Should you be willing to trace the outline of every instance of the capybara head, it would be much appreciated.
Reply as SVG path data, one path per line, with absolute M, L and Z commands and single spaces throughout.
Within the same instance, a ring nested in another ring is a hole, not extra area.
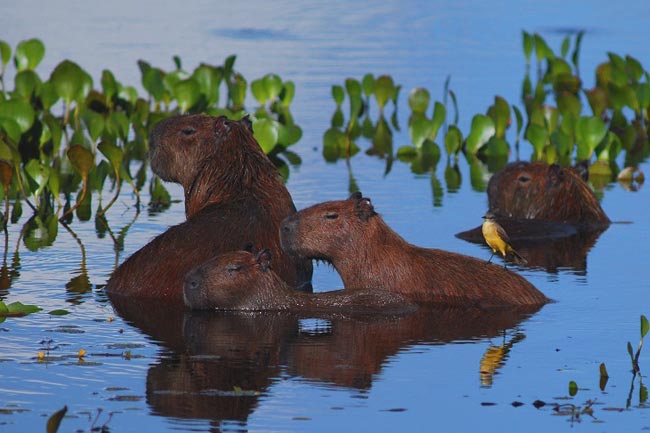
M 369 198 L 363 197 L 361 193 L 355 192 L 346 200 L 324 202 L 302 210 L 284 219 L 281 225 L 280 234 L 283 249 L 290 253 L 309 258 L 331 261 L 337 250 L 346 245 L 363 245 L 362 238 L 367 228 L 367 222 L 377 214 Z
M 214 117 L 201 114 L 170 117 L 156 124 L 153 128 L 150 135 L 150 157 L 152 169 L 161 179 L 179 183 L 187 188 L 192 184 L 204 166 L 217 155 L 223 142 L 238 136 L 252 137 L 252 126 L 250 120 L 246 117 L 239 121 L 231 120 L 224 116 Z
M 183 296 L 185 304 L 192 309 L 211 309 L 228 310 L 247 309 L 242 307 L 253 297 L 279 285 L 284 286 L 284 284 L 271 269 L 271 253 L 268 248 L 256 253 L 243 250 L 222 254 L 202 264 L 188 273 L 184 282 Z
M 488 186 L 489 209 L 494 213 L 503 217 L 544 220 L 583 225 L 599 225 L 608 224 L 609 220 L 600 206 L 597 199 L 583 178 L 584 170 L 562 167 L 556 164 L 516 162 L 507 165 L 490 179 Z

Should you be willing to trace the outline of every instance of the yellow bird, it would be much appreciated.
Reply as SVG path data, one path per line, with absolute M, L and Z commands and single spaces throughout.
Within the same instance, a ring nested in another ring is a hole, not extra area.
M 524 258 L 514 250 L 510 244 L 510 240 L 508 235 L 505 231 L 502 226 L 495 221 L 495 215 L 489 211 L 483 216 L 484 221 L 482 228 L 482 233 L 488 246 L 494 251 L 487 262 L 490 263 L 492 258 L 497 251 L 506 259 L 509 254 L 517 264 L 526 264 L 527 262 L 525 258 Z

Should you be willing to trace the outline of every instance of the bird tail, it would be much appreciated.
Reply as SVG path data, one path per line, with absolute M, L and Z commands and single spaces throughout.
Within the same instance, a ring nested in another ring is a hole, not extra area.
M 516 251 L 514 249 L 510 248 L 510 252 L 512 259 L 516 264 L 521 265 L 525 265 L 529 262 L 528 261 Z

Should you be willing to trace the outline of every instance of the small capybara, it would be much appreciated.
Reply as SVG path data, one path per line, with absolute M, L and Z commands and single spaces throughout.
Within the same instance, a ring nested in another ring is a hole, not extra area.
M 584 179 L 586 171 L 579 165 L 575 168 L 564 168 L 556 164 L 549 164 L 541 162 L 526 162 L 521 161 L 508 164 L 492 176 L 488 184 L 488 205 L 491 212 L 502 217 L 553 221 L 587 227 L 600 227 L 609 225 L 610 221 L 602 209 L 596 197 Z
M 164 180 L 181 183 L 185 193 L 186 221 L 170 228 L 135 253 L 116 269 L 105 288 L 109 293 L 122 296 L 165 299 L 182 304 L 183 279 L 192 268 L 223 252 L 237 250 L 249 240 L 268 245 L 275 255 L 275 271 L 292 287 L 307 291 L 311 290 L 312 265 L 310 261 L 292 256 L 281 249 L 279 238 L 279 225 L 283 218 L 295 212 L 294 204 L 276 169 L 254 139 L 251 124 L 248 118 L 237 121 L 204 115 L 184 115 L 168 118 L 155 125 L 150 135 L 150 158 L 153 171 Z
M 415 311 L 416 306 L 397 293 L 379 290 L 341 290 L 311 294 L 299 292 L 292 289 L 271 269 L 271 253 L 268 248 L 256 253 L 244 250 L 225 253 L 205 262 L 186 275 L 183 292 L 185 304 L 192 309 L 238 310 L 247 311 L 278 311 L 323 312 L 398 313 Z
M 417 303 L 457 306 L 477 306 L 484 307 L 507 306 L 540 306 L 550 300 L 521 276 L 502 267 L 479 259 L 443 250 L 422 248 L 408 243 L 389 227 L 375 211 L 369 199 L 356 192 L 348 200 L 325 202 L 302 210 L 284 219 L 281 228 L 282 247 L 287 251 L 308 258 L 330 262 L 341 276 L 346 289 L 381 289 L 399 293 Z

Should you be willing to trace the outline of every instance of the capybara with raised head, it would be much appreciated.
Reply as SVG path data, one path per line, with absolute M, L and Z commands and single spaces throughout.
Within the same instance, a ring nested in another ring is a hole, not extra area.
M 244 250 L 225 253 L 205 262 L 186 275 L 183 292 L 185 304 L 192 309 L 238 310 L 249 311 L 284 311 L 315 312 L 404 313 L 414 311 L 416 306 L 397 293 L 379 290 L 341 290 L 309 294 L 292 290 L 271 268 L 271 252 L 267 249 L 254 253 Z
M 409 243 L 392 230 L 375 211 L 369 199 L 356 192 L 347 200 L 325 202 L 302 210 L 282 221 L 281 232 L 282 247 L 287 251 L 308 258 L 330 262 L 339 273 L 346 289 L 379 289 L 396 292 L 418 303 L 458 306 L 479 306 L 483 307 L 506 306 L 540 306 L 550 300 L 521 276 L 498 265 L 490 264 L 483 260 L 443 250 L 422 248 Z
M 275 256 L 275 270 L 291 287 L 309 291 L 312 269 L 311 261 L 292 256 L 281 249 L 279 238 L 279 225 L 283 218 L 295 212 L 295 206 L 276 169 L 254 139 L 251 124 L 247 118 L 237 121 L 204 115 L 184 115 L 169 118 L 158 123 L 152 130 L 150 140 L 150 156 L 153 171 L 163 179 L 180 183 L 184 188 L 187 221 L 172 227 L 136 252 L 115 270 L 107 285 L 107 291 L 112 294 L 134 297 L 159 298 L 182 304 L 183 279 L 192 268 L 218 254 L 239 249 L 250 240 L 269 246 Z
M 602 209 L 596 197 L 584 179 L 585 170 L 579 168 L 564 168 L 556 164 L 549 164 L 541 162 L 526 162 L 521 161 L 508 164 L 492 176 L 488 184 L 488 204 L 490 212 L 502 217 L 541 220 L 565 223 L 586 227 L 600 227 L 609 225 L 610 221 Z

